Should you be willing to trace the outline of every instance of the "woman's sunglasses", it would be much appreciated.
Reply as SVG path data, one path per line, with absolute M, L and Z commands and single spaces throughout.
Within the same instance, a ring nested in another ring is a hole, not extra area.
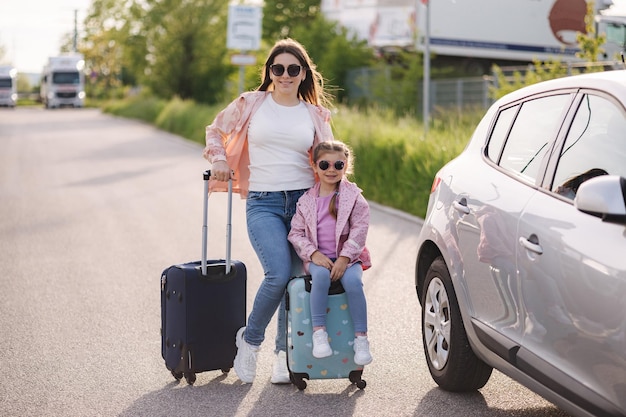
M 272 64 L 269 68 L 274 76 L 282 76 L 285 71 L 285 66 L 281 64 Z M 295 77 L 299 75 L 301 70 L 302 66 L 294 64 L 290 64 L 292 65 L 287 66 L 287 72 L 290 77 Z
M 318 167 L 323 171 L 327 170 L 331 165 L 330 161 L 322 160 L 318 162 Z M 341 160 L 338 160 L 334 162 L 334 168 L 338 171 L 342 171 L 345 166 L 345 162 Z

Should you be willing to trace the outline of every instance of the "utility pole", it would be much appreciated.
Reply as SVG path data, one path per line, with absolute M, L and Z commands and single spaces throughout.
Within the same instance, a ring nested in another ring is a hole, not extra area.
M 76 8 L 74 11 L 74 27 L 73 46 L 73 51 L 74 53 L 78 52 L 77 47 L 77 15 L 78 11 Z
M 423 114 L 424 134 L 427 135 L 429 128 L 429 104 L 430 100 L 429 96 L 430 94 L 429 90 L 430 84 L 430 9 L 429 0 L 421 0 L 425 8 L 425 18 L 426 24 L 424 42 L 424 58 L 423 81 Z

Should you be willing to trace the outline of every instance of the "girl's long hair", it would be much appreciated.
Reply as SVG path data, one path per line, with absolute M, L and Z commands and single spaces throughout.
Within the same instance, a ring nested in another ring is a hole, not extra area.
M 277 41 L 271 50 L 262 69 L 261 84 L 257 87 L 257 91 L 269 91 L 273 90 L 272 81 L 270 75 L 270 67 L 274 62 L 276 56 L 283 53 L 288 53 L 297 58 L 307 75 L 300 85 L 298 91 L 299 98 L 311 104 L 329 107 L 331 103 L 330 95 L 324 91 L 324 81 L 322 76 L 317 70 L 315 65 L 312 61 L 303 45 L 291 38 L 288 38 Z
M 320 156 L 325 153 L 334 152 L 341 153 L 344 157 L 346 161 L 344 171 L 345 175 L 353 174 L 353 159 L 351 150 L 347 144 L 336 140 L 321 142 L 314 148 L 312 155 L 313 164 L 317 164 Z M 329 205 L 329 211 L 335 220 L 337 219 L 337 200 L 339 193 L 339 187 L 340 181 L 336 183 L 336 188 Z

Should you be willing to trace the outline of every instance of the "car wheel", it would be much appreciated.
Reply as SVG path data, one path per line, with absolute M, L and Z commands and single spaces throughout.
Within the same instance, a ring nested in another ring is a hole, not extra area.
M 492 368 L 477 357 L 470 347 L 461 316 L 457 300 L 448 269 L 440 256 L 430 266 L 427 272 L 424 285 L 425 290 L 421 292 L 422 296 L 422 335 L 424 348 L 430 373 L 435 382 L 444 390 L 459 392 L 466 391 L 473 391 L 483 387 L 487 382 L 492 372 Z

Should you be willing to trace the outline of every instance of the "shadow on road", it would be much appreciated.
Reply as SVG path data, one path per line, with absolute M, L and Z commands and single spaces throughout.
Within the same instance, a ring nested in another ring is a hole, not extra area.
M 240 404 L 250 391 L 251 385 L 241 385 L 237 386 L 222 382 L 227 378 L 227 374 L 221 374 L 204 385 L 190 386 L 184 381 L 173 381 L 159 390 L 151 392 L 139 398 L 128 408 L 119 414 L 119 417 L 156 416 L 176 416 L 181 417 L 204 416 L 235 416 Z
M 239 383 L 233 384 L 224 382 L 227 376 L 223 374 L 202 385 L 188 386 L 184 380 L 171 382 L 161 389 L 147 394 L 139 398 L 129 407 L 117 416 L 122 417 L 152 416 L 150 417 L 167 416 L 187 417 L 198 416 L 221 416 L 228 417 L 237 415 L 256 416 L 320 416 L 353 416 L 358 398 L 367 394 L 346 380 L 346 387 L 343 391 L 335 393 L 314 393 L 310 390 L 300 391 L 293 385 L 277 385 L 267 384 L 261 392 L 257 394 L 252 392 L 253 386 Z M 245 399 L 249 395 L 254 398 Z
M 359 389 L 346 379 L 346 387 L 343 391 L 334 393 L 327 392 L 321 393 L 313 393 L 308 389 L 300 392 L 294 385 L 267 385 L 250 411 L 246 416 L 281 416 L 304 417 L 317 416 L 321 417 L 328 416 L 355 416 L 356 400 L 367 393 Z M 311 384 L 324 384 L 324 380 L 308 382 Z
M 442 415 L 459 415 L 489 417 L 569 417 L 569 414 L 565 413 L 554 406 L 538 407 L 518 409 L 513 410 L 509 409 L 506 410 L 490 407 L 483 396 L 481 392 L 461 393 L 454 393 L 445 391 L 438 388 L 434 388 L 424 395 L 413 415 L 415 417 L 438 417 Z

